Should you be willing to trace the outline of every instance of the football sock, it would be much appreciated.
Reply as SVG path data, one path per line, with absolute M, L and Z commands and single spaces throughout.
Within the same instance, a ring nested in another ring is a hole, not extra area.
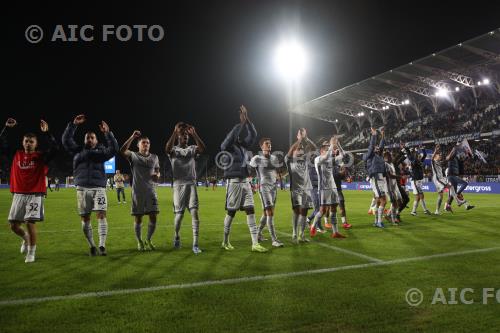
M 90 221 L 86 222 L 82 221 L 82 230 L 87 241 L 90 247 L 95 247 L 95 244 L 93 239 L 93 235 L 92 226 Z
M 252 240 L 252 245 L 254 245 L 258 244 L 258 230 L 255 219 L 255 214 L 248 214 L 247 217 L 247 225 L 248 225 Z
M 229 242 L 229 236 L 231 228 L 232 221 L 233 219 L 234 218 L 229 215 L 226 215 L 224 221 L 224 244 L 230 243 Z
M 108 232 L 108 226 L 106 217 L 101 219 L 98 219 L 98 223 L 99 239 L 99 246 L 105 247 L 106 240 Z
M 267 216 L 267 224 L 270 234 L 271 234 L 271 238 L 273 242 L 277 240 L 274 224 L 274 216 Z
M 139 223 L 135 222 L 134 227 L 136 238 L 138 242 L 141 242 L 142 240 L 142 223 Z
M 179 239 L 180 238 L 180 234 L 181 222 L 183 217 L 183 213 L 177 213 L 176 215 L 175 213 L 174 224 L 174 235 L 175 239 Z

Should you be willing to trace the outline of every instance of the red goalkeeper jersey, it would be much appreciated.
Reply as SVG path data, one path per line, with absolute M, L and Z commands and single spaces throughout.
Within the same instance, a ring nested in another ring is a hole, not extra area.
M 48 167 L 43 158 L 44 154 L 40 152 L 26 153 L 19 149 L 15 154 L 12 163 L 10 175 L 10 191 L 13 193 L 29 194 L 36 193 L 46 193 L 46 185 L 45 178 L 48 171 Z

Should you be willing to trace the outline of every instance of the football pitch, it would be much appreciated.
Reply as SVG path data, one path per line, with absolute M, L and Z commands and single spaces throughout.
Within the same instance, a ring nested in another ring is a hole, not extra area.
M 0 332 L 7 332 L 244 332 L 335 332 L 475 331 L 480 332 L 497 331 L 500 326 L 500 195 L 465 195 L 477 207 L 470 211 L 456 207 L 454 214 L 444 213 L 440 216 L 426 216 L 420 208 L 418 216 L 412 217 L 407 209 L 402 215 L 403 223 L 398 227 L 387 224 L 384 230 L 372 227 L 373 217 L 366 214 L 372 192 L 345 191 L 349 222 L 353 224 L 352 230 L 342 232 L 348 237 L 342 240 L 331 239 L 328 234 L 318 234 L 311 243 L 296 245 L 291 243 L 291 213 L 289 191 L 278 192 L 275 222 L 283 248 L 271 249 L 270 239 L 262 244 L 271 250 L 267 253 L 251 253 L 251 242 L 244 212 L 237 213 L 231 232 L 231 243 L 236 250 L 228 252 L 220 248 L 223 232 L 225 189 L 208 190 L 200 186 L 200 246 L 204 253 L 193 255 L 190 214 L 186 213 L 181 231 L 182 249 L 173 249 L 173 219 L 171 189 L 158 188 L 161 214 L 153 241 L 158 250 L 151 252 L 138 252 L 130 212 L 130 203 L 118 205 L 114 192 L 108 191 L 108 257 L 90 257 L 76 210 L 76 196 L 74 188 L 50 193 L 45 203 L 45 221 L 39 224 L 36 263 L 25 265 L 23 255 L 19 253 L 20 239 L 9 230 L 6 220 L 11 201 L 9 190 L 0 190 L 0 213 L 6 223 L 0 233 Z M 418 296 L 406 292 L 417 287 L 424 298 L 418 306 L 408 305 L 407 298 L 418 301 Z M 437 288 L 442 288 L 447 300 L 431 304 Z M 426 193 L 428 208 L 434 212 L 436 197 L 435 193 Z M 493 297 L 484 300 L 484 288 L 494 288 Z M 470 287 L 466 295 L 467 304 L 459 299 L 459 292 Z M 261 215 L 260 200 L 255 196 L 257 221 Z M 456 305 L 450 295 L 449 288 L 457 288 Z M 97 241 L 97 228 L 94 217 L 94 237 Z M 125 192 L 130 199 L 130 188 Z

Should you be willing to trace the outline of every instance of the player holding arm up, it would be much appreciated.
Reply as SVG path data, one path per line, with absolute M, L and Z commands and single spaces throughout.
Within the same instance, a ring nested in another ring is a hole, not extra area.
M 262 151 L 262 155 L 257 155 L 253 156 L 249 164 L 255 169 L 258 176 L 259 186 L 259 197 L 260 195 L 263 210 L 263 214 L 260 220 L 259 233 L 259 241 L 263 240 L 262 232 L 267 223 L 267 225 L 272 239 L 272 247 L 283 247 L 283 243 L 279 241 L 276 235 L 274 224 L 274 210 L 277 193 L 277 187 L 276 183 L 277 177 L 277 169 L 280 163 L 277 157 L 271 154 L 271 150 L 272 146 L 270 138 L 262 138 L 259 143 L 259 145 Z
M 256 252 L 268 252 L 266 248 L 259 244 L 258 237 L 258 228 L 256 224 L 253 195 L 252 189 L 248 179 L 249 174 L 247 166 L 247 152 L 255 143 L 257 136 L 257 132 L 254 125 L 249 119 L 247 109 L 242 105 L 239 112 L 240 119 L 240 123 L 234 126 L 232 130 L 228 133 L 221 145 L 221 151 L 230 154 L 231 164 L 224 171 L 224 177 L 227 183 L 226 192 L 226 203 L 225 208 L 227 213 L 224 219 L 224 236 L 222 244 L 222 248 L 229 251 L 234 249 L 229 240 L 231 225 L 235 215 L 238 210 L 244 210 L 247 215 L 247 223 L 250 233 L 252 241 L 251 251 Z M 246 136 L 242 137 L 245 130 Z
M 10 225 L 12 231 L 23 239 L 20 252 L 26 255 L 25 262 L 30 263 L 35 261 L 36 244 L 37 240 L 36 223 L 44 220 L 44 196 L 46 193 L 46 175 L 48 171 L 48 162 L 54 157 L 58 150 L 58 145 L 55 139 L 49 132 L 49 125 L 42 119 L 39 125 L 44 137 L 48 140 L 48 151 L 38 151 L 38 139 L 36 135 L 32 133 L 26 133 L 23 137 L 22 145 L 24 149 L 15 151 L 12 160 L 12 164 L 10 172 L 10 190 L 13 195 L 13 199 L 8 218 Z M 16 123 L 15 119 L 9 118 L 5 125 L 5 129 L 14 127 Z M 6 139 L 6 134 L 3 138 L 6 150 L 8 150 L 8 145 Z M 24 222 L 26 225 L 26 232 L 21 226 Z
M 368 150 L 363 156 L 363 159 L 366 163 L 368 172 L 370 179 L 370 183 L 376 199 L 376 204 L 377 208 L 374 226 L 381 228 L 384 228 L 383 219 L 383 215 L 386 203 L 387 186 L 385 162 L 382 156 L 382 153 L 385 145 L 384 130 L 381 130 L 381 139 L 378 147 L 376 144 L 378 133 L 375 128 L 371 128 L 371 137 Z
M 399 211 L 402 204 L 402 196 L 399 189 L 398 184 L 400 177 L 396 172 L 396 168 L 393 163 L 392 153 L 387 150 L 384 154 L 384 160 L 386 164 L 386 175 L 388 192 L 391 203 L 390 214 L 391 212 L 391 220 L 394 225 L 399 225 L 400 221 L 399 216 Z
M 192 250 L 194 254 L 198 254 L 202 252 L 198 243 L 199 225 L 197 184 L 197 180 L 195 158 L 205 150 L 205 145 L 193 126 L 180 121 L 175 127 L 165 147 L 165 152 L 169 157 L 171 162 L 173 177 L 173 199 L 175 219 L 174 222 L 174 248 L 181 248 L 180 232 L 181 224 L 186 207 L 190 211 L 192 222 L 192 231 L 193 239 Z M 190 136 L 194 139 L 195 145 L 188 145 Z M 178 144 L 174 146 L 176 140 Z
M 448 162 L 448 181 L 451 185 L 447 202 L 446 206 L 446 210 L 452 212 L 451 205 L 454 198 L 456 199 L 459 207 L 465 204 L 466 210 L 469 210 L 475 207 L 475 206 L 469 204 L 468 201 L 463 199 L 462 191 L 466 189 L 468 183 L 459 176 L 463 173 L 464 163 L 465 160 L 472 155 L 470 148 L 464 147 L 462 143 L 457 143 L 446 157 L 446 161 Z
M 338 149 L 338 139 L 334 136 L 328 141 L 323 141 L 320 150 L 320 156 L 316 157 L 315 162 L 315 168 L 318 175 L 318 185 L 320 209 L 316 215 L 313 222 L 310 227 L 310 234 L 313 238 L 316 234 L 316 228 L 318 223 L 324 215 L 330 215 L 332 227 L 332 238 L 344 238 L 346 237 L 339 233 L 337 225 L 337 207 L 339 203 L 339 197 L 336 184 L 334 178 L 334 166 L 340 164 L 343 155 L 333 156 L 334 152 Z
M 158 200 L 154 184 L 159 181 L 160 173 L 159 159 L 157 155 L 150 153 L 150 141 L 148 137 L 142 136 L 141 131 L 135 130 L 120 149 L 120 153 L 129 161 L 132 173 L 132 206 L 131 213 L 134 217 L 134 226 L 138 250 L 143 251 L 147 250 L 152 251 L 156 249 L 152 241 L 152 237 L 155 231 L 157 223 L 157 216 L 159 212 L 158 205 Z M 142 239 L 142 217 L 148 214 L 149 220 L 147 236 L 145 240 Z M 137 139 L 138 152 L 129 150 L 132 142 Z
M 433 153 L 431 161 L 432 175 L 432 180 L 436 188 L 436 192 L 438 193 L 437 203 L 436 206 L 435 215 L 440 215 L 440 211 L 442 203 L 443 197 L 443 193 L 445 188 L 449 188 L 449 184 L 444 174 L 442 166 L 442 160 L 443 162 L 441 146 L 438 144 L 436 144 L 435 149 Z
M 311 194 L 312 186 L 309 174 L 310 163 L 308 154 L 312 151 L 316 150 L 316 145 L 309 139 L 305 128 L 299 128 L 297 135 L 297 141 L 291 146 L 285 159 L 290 179 L 290 193 L 291 197 L 293 214 L 292 223 L 292 242 L 296 243 L 309 241 L 305 236 L 305 230 L 307 222 L 307 210 L 313 207 Z M 300 235 L 299 232 L 299 225 L 300 227 Z
M 421 202 L 425 213 L 426 214 L 430 215 L 431 213 L 427 208 L 422 187 L 423 183 L 424 173 L 424 166 L 423 164 L 427 155 L 426 150 L 421 145 L 420 149 L 416 149 L 412 152 L 406 147 L 406 152 L 407 156 L 411 163 L 411 173 L 413 193 L 415 196 L 415 198 L 411 215 L 416 216 L 419 202 Z
M 62 136 L 62 142 L 64 147 L 73 157 L 73 168 L 74 182 L 77 188 L 77 192 L 78 212 L 81 218 L 82 230 L 90 248 L 90 256 L 97 256 L 97 248 L 93 238 L 93 233 L 91 221 L 91 213 L 95 211 L 98 222 L 99 236 L 99 253 L 103 256 L 107 255 L 105 244 L 108 232 L 108 227 L 106 215 L 107 207 L 106 184 L 106 176 L 104 166 L 104 162 L 115 156 L 119 149 L 118 143 L 106 122 L 102 121 L 99 125 L 100 130 L 104 135 L 108 146 L 99 144 L 96 134 L 90 131 L 85 134 L 83 146 L 78 145 L 73 138 L 79 125 L 83 124 L 86 120 L 85 115 L 82 114 L 75 117 L 73 121 L 68 124 Z

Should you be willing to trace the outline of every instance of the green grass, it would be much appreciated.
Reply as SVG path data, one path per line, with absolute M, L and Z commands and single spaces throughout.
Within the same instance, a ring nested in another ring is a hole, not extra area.
M 58 300 L 18 305 L 0 305 L 0 332 L 122 332 L 126 331 L 147 332 L 253 332 L 257 331 L 288 332 L 344 331 L 348 332 L 461 331 L 497 331 L 500 326 L 500 305 L 493 299 L 486 305 L 480 305 L 482 288 L 500 288 L 500 250 L 384 265 L 349 269 L 302 276 L 283 276 L 265 280 L 193 287 L 100 297 Z M 190 214 L 185 215 L 182 231 L 183 249 L 172 249 L 173 219 L 170 188 L 159 188 L 161 211 L 157 231 L 153 239 L 158 251 L 142 253 L 137 251 L 129 205 L 117 205 L 113 192 L 107 192 L 110 205 L 108 213 L 109 233 L 107 245 L 109 257 L 89 257 L 76 209 L 76 193 L 71 189 L 50 193 L 46 203 L 46 221 L 40 223 L 36 262 L 28 266 L 19 252 L 20 239 L 5 226 L 0 232 L 0 301 L 76 294 L 89 292 L 141 288 L 275 274 L 365 264 L 368 260 L 316 244 L 321 242 L 385 261 L 500 246 L 499 195 L 466 195 L 478 208 L 471 211 L 455 208 L 455 214 L 411 217 L 407 209 L 402 227 L 389 226 L 384 230 L 372 228 L 372 218 L 366 214 L 371 192 L 345 192 L 350 222 L 355 225 L 344 240 L 330 239 L 326 234 L 317 236 L 317 242 L 295 246 L 284 236 L 285 247 L 262 254 L 250 252 L 250 238 L 244 214 L 239 212 L 233 224 L 231 243 L 237 249 L 229 254 L 219 248 L 222 239 L 225 195 L 223 187 L 214 192 L 199 188 L 200 206 L 200 245 L 204 252 L 196 257 L 191 251 Z M 432 305 L 430 299 L 437 287 L 444 288 L 475 288 L 473 305 Z M 279 192 L 275 219 L 278 231 L 291 233 L 291 214 L 289 192 Z M 425 298 L 419 307 L 410 307 L 405 300 L 406 290 L 413 287 L 421 289 Z M 11 202 L 10 192 L 0 190 L 0 215 L 6 218 Z M 431 192 L 426 196 L 429 209 L 434 210 L 436 196 Z M 270 249 L 270 240 L 263 244 Z

